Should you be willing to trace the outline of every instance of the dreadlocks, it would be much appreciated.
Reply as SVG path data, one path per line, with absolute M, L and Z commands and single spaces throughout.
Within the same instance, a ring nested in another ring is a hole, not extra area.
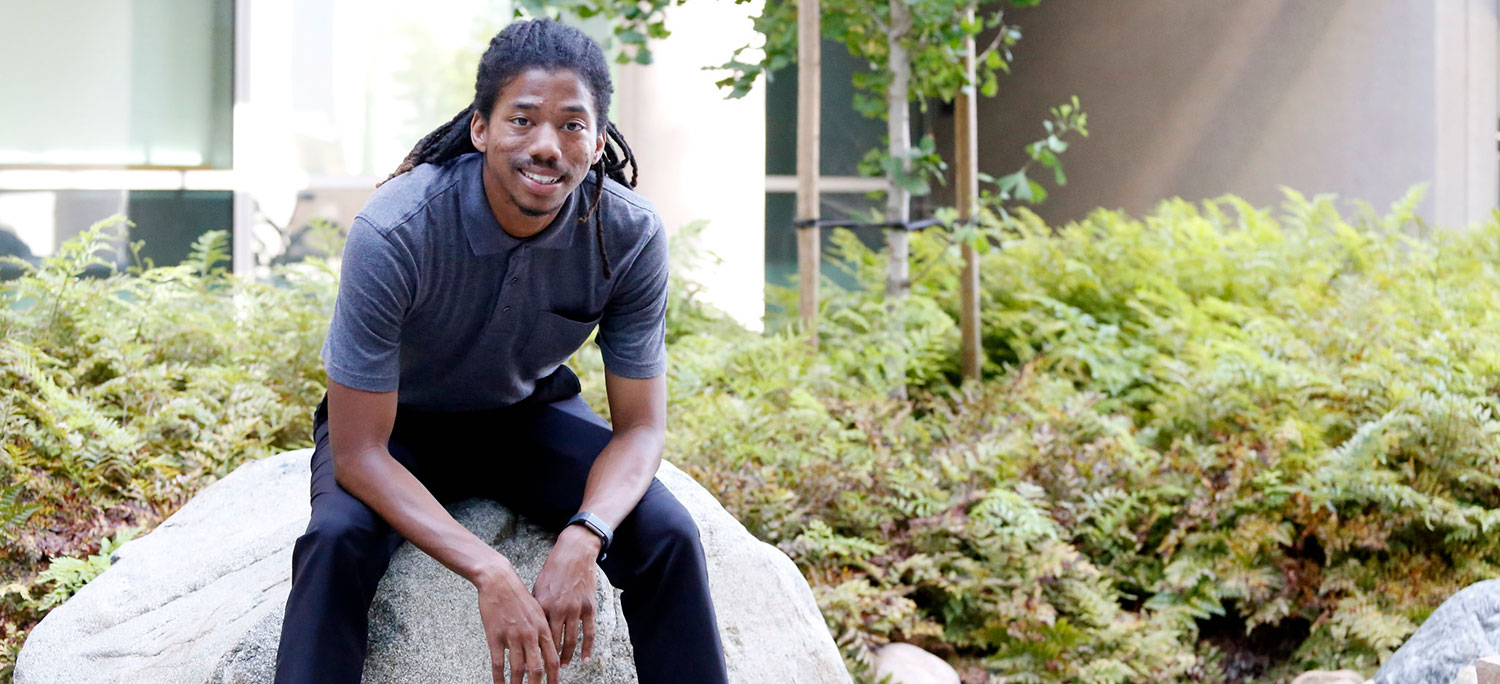
M 492 38 L 479 63 L 473 102 L 450 120 L 422 138 L 386 181 L 425 163 L 440 163 L 476 150 L 470 138 L 469 125 L 474 115 L 488 117 L 500 90 L 518 75 L 532 68 L 572 70 L 584 80 L 593 97 L 597 119 L 601 122 L 607 138 L 604 153 L 593 167 L 596 185 L 588 212 L 578 218 L 581 225 L 594 218 L 596 237 L 600 245 L 605 277 L 612 277 L 612 269 L 604 242 L 602 219 L 599 211 L 605 177 L 634 189 L 638 178 L 638 165 L 625 138 L 607 116 L 613 89 L 606 60 L 598 44 L 578 29 L 545 18 L 512 23 Z

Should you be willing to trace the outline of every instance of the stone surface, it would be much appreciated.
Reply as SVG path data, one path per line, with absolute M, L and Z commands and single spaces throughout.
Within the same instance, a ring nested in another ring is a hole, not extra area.
M 882 682 L 888 676 L 890 684 L 960 684 L 961 680 L 956 671 L 943 659 L 919 647 L 904 643 L 893 643 L 881 648 L 876 654 L 875 671 L 875 679 Z
M 1292 684 L 1363 684 L 1366 680 L 1363 676 L 1356 672 L 1349 670 L 1326 671 L 1316 670 L 1302 673 L 1292 680 Z
M 18 657 L 15 684 L 162 683 L 269 684 L 290 576 L 290 548 L 307 523 L 308 451 L 298 451 L 248 464 L 205 490 L 155 530 L 119 549 L 116 564 L 36 626 Z M 709 574 L 732 683 L 850 681 L 805 580 L 785 554 L 753 538 L 701 486 L 665 462 L 657 475 L 695 516 L 709 560 Z M 394 557 L 371 609 L 371 650 L 363 679 L 367 684 L 492 682 L 472 586 L 407 544 Z M 529 583 L 539 570 L 553 538 L 491 502 L 473 499 L 450 507 L 456 518 L 507 555 Z M 562 673 L 568 684 L 622 684 L 636 682 L 626 628 L 616 593 L 600 572 L 595 657 L 587 666 L 576 661 Z
M 1478 684 L 1478 677 L 1476 667 L 1472 665 L 1462 667 L 1452 681 L 1452 684 Z
M 1412 636 L 1387 661 L 1374 676 L 1375 684 L 1445 684 L 1454 680 L 1461 670 L 1479 658 L 1500 653 L 1500 580 L 1487 580 L 1475 583 L 1455 594 L 1438 607 Z

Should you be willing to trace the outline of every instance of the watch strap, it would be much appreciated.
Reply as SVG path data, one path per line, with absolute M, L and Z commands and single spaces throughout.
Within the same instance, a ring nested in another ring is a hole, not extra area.
M 599 555 L 597 560 L 605 560 L 612 541 L 613 531 L 610 526 L 597 516 L 586 511 L 580 511 L 569 520 L 568 525 L 581 525 L 588 529 L 600 538 L 601 542 Z

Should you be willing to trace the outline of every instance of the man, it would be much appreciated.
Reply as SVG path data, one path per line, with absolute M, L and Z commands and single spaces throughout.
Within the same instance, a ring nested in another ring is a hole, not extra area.
M 577 647 L 586 661 L 592 650 L 596 561 L 620 590 L 641 683 L 727 681 L 697 528 L 684 509 L 654 476 L 664 446 L 666 241 L 660 218 L 627 187 L 624 170 L 636 164 L 619 130 L 605 120 L 613 87 L 600 46 L 577 30 L 545 19 L 513 24 L 496 35 L 480 61 L 473 104 L 419 142 L 394 175 L 377 190 L 350 228 L 337 304 L 323 352 L 330 388 L 315 417 L 311 522 L 294 549 L 293 581 L 278 654 L 277 683 L 359 682 L 366 650 L 367 610 L 392 553 L 405 539 L 474 584 L 497 684 L 508 659 L 512 682 L 555 682 Z M 471 496 L 490 497 L 559 535 L 532 590 L 528 590 L 507 559 L 452 519 L 442 504 Z M 563 364 L 598 324 L 613 430 L 577 396 L 578 380 Z

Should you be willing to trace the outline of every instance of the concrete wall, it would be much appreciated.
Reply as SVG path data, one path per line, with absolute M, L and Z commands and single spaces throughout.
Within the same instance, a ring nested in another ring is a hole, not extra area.
M 1328 192 L 1386 207 L 1418 182 L 1432 184 L 1423 209 L 1428 218 L 1453 227 L 1484 218 L 1497 201 L 1495 0 L 1154 0 L 1147 2 L 1048 0 L 1036 8 L 1007 15 L 1023 29 L 1012 76 L 1001 76 L 1001 94 L 980 104 L 980 165 L 991 174 L 1012 172 L 1023 162 L 1022 146 L 1040 136 L 1047 109 L 1077 93 L 1089 115 L 1091 138 L 1079 141 L 1063 157 L 1071 181 L 1037 210 L 1051 222 L 1078 219 L 1097 206 L 1144 213 L 1162 199 L 1176 196 L 1196 200 L 1234 192 L 1260 205 L 1279 203 L 1283 184 L 1308 194 Z M 934 124 L 945 146 L 951 117 L 942 115 Z

